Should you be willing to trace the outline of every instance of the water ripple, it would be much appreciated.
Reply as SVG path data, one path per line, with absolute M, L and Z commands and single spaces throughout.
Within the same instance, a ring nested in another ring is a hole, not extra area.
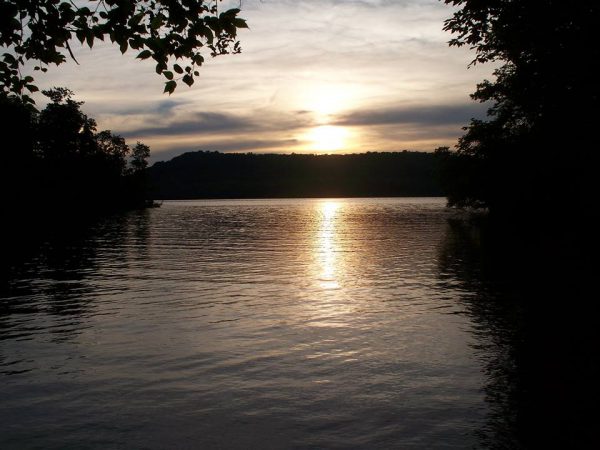
M 487 412 L 483 389 L 485 379 L 473 340 L 473 323 L 463 304 L 472 291 L 439 264 L 451 214 L 440 199 L 358 199 L 354 200 L 273 200 L 165 202 L 161 208 L 112 217 L 67 242 L 50 242 L 22 266 L 15 268 L 0 298 L 1 447 L 115 447 L 322 448 L 375 447 L 392 448 L 476 447 L 478 430 L 484 426 Z

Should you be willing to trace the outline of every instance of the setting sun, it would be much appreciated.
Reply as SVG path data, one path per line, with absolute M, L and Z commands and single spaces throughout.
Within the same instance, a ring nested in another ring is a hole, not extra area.
M 311 142 L 311 149 L 319 151 L 334 151 L 339 150 L 345 147 L 348 134 L 347 130 L 341 127 L 326 125 L 328 126 L 319 126 L 310 131 L 308 137 Z

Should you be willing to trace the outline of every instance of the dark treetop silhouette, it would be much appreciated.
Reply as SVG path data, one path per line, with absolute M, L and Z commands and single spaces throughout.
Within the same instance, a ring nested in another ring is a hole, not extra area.
M 75 38 L 92 49 L 95 39 L 103 40 L 107 37 L 125 53 L 129 48 L 138 51 L 137 58 L 143 59 L 152 58 L 156 63 L 156 72 L 166 78 L 164 91 L 172 94 L 179 80 L 190 86 L 198 74 L 196 68 L 204 63 L 203 49 L 207 48 L 211 57 L 228 53 L 239 53 L 241 49 L 236 37 L 238 28 L 247 28 L 246 21 L 237 17 L 239 10 L 235 9 L 219 12 L 219 0 L 136 0 L 128 1 L 110 0 L 79 2 L 44 0 L 1 0 L 0 5 L 0 45 L 8 50 L 0 60 L 0 91 L 19 95 L 27 102 L 33 101 L 24 91 L 34 92 L 38 90 L 31 75 L 23 75 L 26 61 L 35 61 L 34 70 L 46 71 L 49 64 L 60 64 L 66 61 L 68 55 L 75 60 L 70 41 Z M 185 61 L 183 65 L 173 62 L 172 58 Z
M 482 102 L 493 102 L 486 120 L 473 120 L 460 140 L 456 152 L 440 151 L 447 161 L 445 177 L 450 205 L 487 207 L 498 216 L 544 217 L 556 203 L 567 202 L 584 215 L 595 214 L 589 206 L 595 202 L 593 151 L 596 139 L 592 130 L 599 118 L 599 86 L 596 72 L 593 68 L 600 56 L 597 41 L 597 25 L 600 21 L 600 4 L 596 1 L 586 0 L 567 4 L 559 1 L 448 0 L 444 2 L 461 8 L 445 24 L 445 29 L 457 35 L 449 44 L 457 46 L 468 45 L 477 52 L 473 64 L 494 61 L 503 63 L 495 72 L 495 80 L 481 82 L 472 97 Z
M 52 101 L 40 112 L 15 97 L 0 95 L 0 108 L 3 121 L 4 136 L 10 135 L 15 137 L 13 146 L 5 145 L 2 182 L 6 205 L 16 217 L 33 214 L 40 215 L 51 210 L 54 216 L 64 214 L 69 216 L 111 211 L 143 205 L 145 197 L 145 170 L 150 148 L 139 142 L 131 149 L 123 138 L 108 131 L 96 132 L 96 122 L 81 111 L 82 102 L 73 101 L 71 90 L 63 88 L 55 88 L 43 93 Z M 23 223 L 23 217 L 15 222 Z

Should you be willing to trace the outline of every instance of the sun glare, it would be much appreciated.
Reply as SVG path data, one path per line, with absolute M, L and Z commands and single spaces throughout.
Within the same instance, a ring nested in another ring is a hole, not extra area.
M 308 137 L 311 142 L 311 149 L 318 151 L 335 151 L 344 148 L 346 139 L 348 134 L 347 130 L 341 127 L 325 125 L 317 127 L 311 130 Z
M 336 214 L 341 205 L 337 202 L 333 201 L 326 201 L 319 204 L 319 208 L 321 217 L 318 245 L 318 256 L 320 268 L 318 276 L 321 287 L 325 289 L 335 289 L 339 288 L 339 284 L 336 278 L 336 258 L 338 251 L 336 244 Z
M 337 114 L 341 111 L 348 110 L 354 102 L 355 95 L 355 90 L 353 87 L 341 84 L 334 84 L 328 83 L 320 84 L 316 84 L 302 85 L 298 90 L 297 99 L 300 109 L 307 110 L 313 112 L 317 120 L 324 124 L 333 115 Z

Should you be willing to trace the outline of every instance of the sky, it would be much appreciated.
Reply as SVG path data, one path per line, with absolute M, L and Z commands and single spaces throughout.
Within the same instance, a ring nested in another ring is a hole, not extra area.
M 90 49 L 74 44 L 78 65 L 71 61 L 42 75 L 36 73 L 36 84 L 42 89 L 54 86 L 67 86 L 75 92 L 77 100 L 84 101 L 83 111 L 97 120 L 99 129 L 108 129 L 123 136 L 132 144 L 139 140 L 152 147 L 152 161 L 166 160 L 187 151 L 205 150 L 229 152 L 318 153 L 341 153 L 408 150 L 431 151 L 440 146 L 453 146 L 472 117 L 484 117 L 486 107 L 468 98 L 478 82 L 491 76 L 492 66 L 467 67 L 474 56 L 470 49 L 449 47 L 450 34 L 442 31 L 443 21 L 452 15 L 453 9 L 437 0 L 242 0 L 240 17 L 246 19 L 250 28 L 239 32 L 243 53 L 207 59 L 191 89 L 181 83 L 172 95 L 163 94 L 164 78 L 155 74 L 152 62 L 135 60 L 136 51 L 121 55 L 118 48 L 107 43 Z M 220 8 L 238 7 L 240 3 L 226 0 Z

